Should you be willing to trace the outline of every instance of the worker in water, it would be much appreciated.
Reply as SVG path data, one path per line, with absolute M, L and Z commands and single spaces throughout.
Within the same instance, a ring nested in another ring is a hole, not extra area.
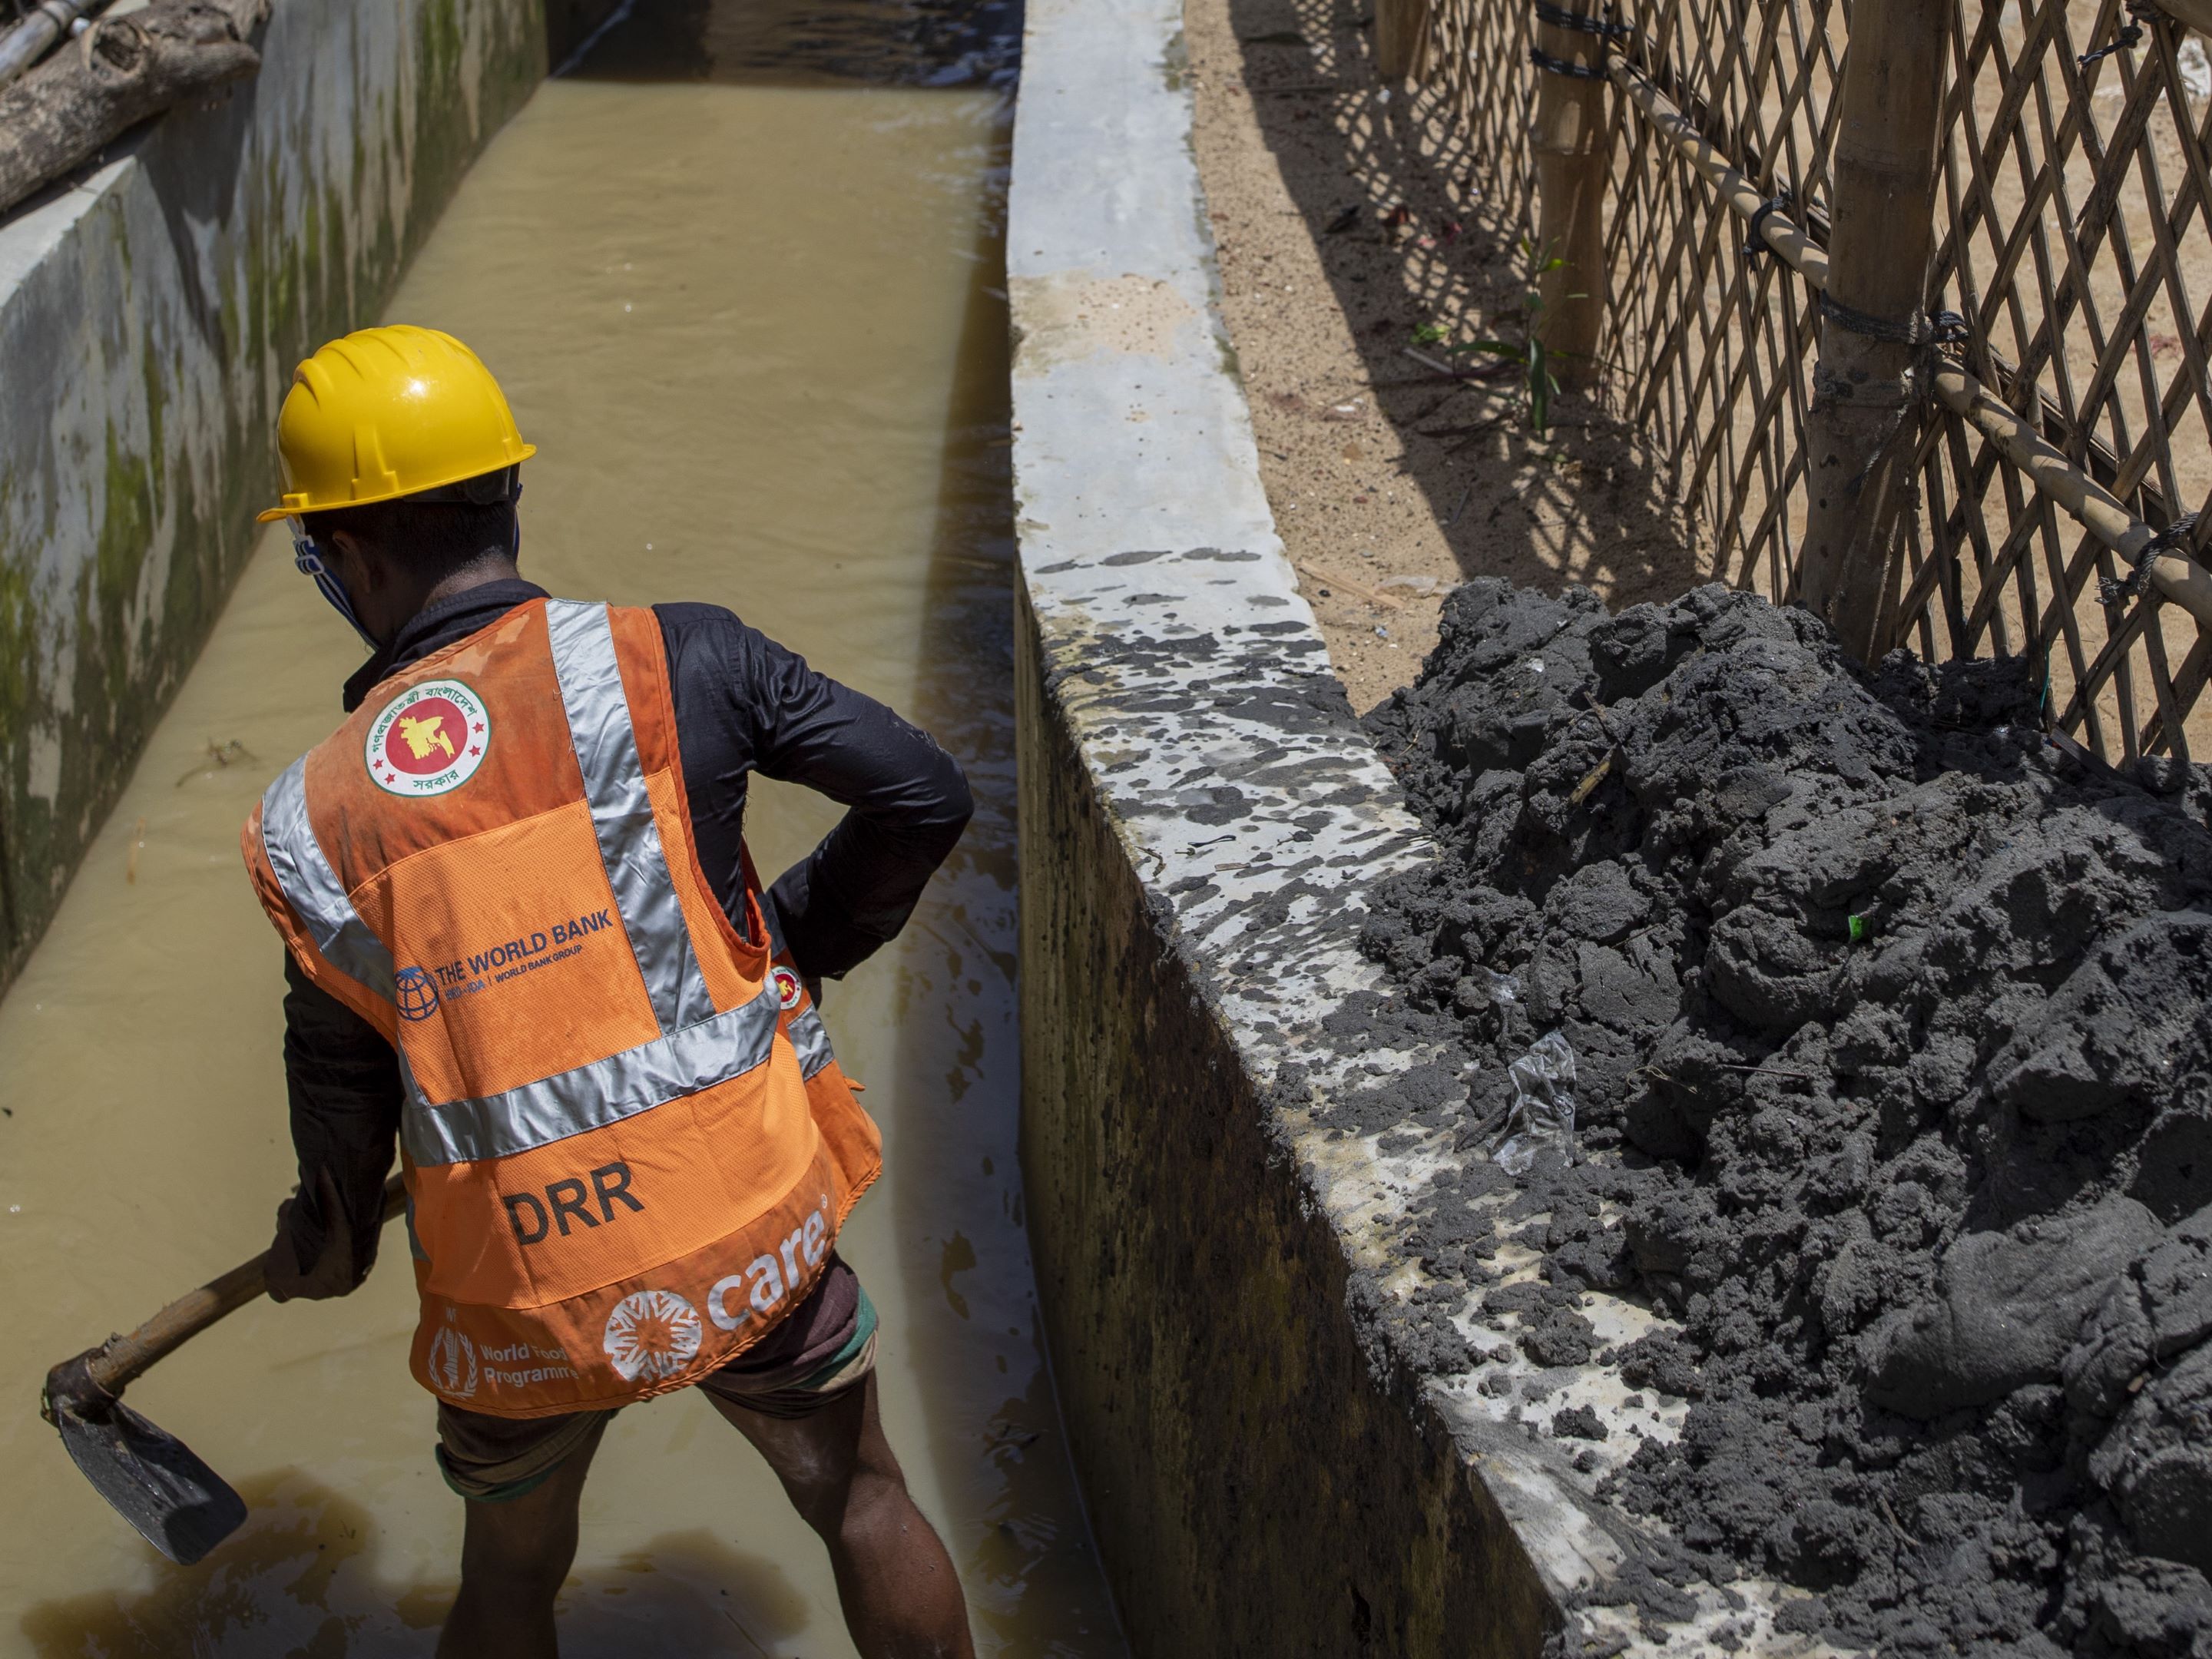
M 438 1400 L 438 1467 L 466 1504 L 461 1585 L 437 1651 L 469 1659 L 555 1654 L 553 1601 L 575 1553 L 580 1494 L 605 1427 L 620 1407 L 694 1385 L 761 1453 L 829 1550 L 850 1633 L 864 1656 L 971 1654 L 964 1600 L 945 1548 L 911 1499 L 878 1416 L 875 1310 L 835 1245 L 848 1210 L 879 1172 L 879 1138 L 836 1063 L 815 1006 L 820 989 L 896 934 L 971 811 L 962 770 L 923 732 L 711 605 L 632 608 L 553 599 L 518 574 L 520 465 L 532 454 L 483 363 L 446 334 L 398 325 L 349 334 L 299 366 L 278 422 L 289 520 L 299 563 L 374 653 L 343 685 L 344 724 L 273 783 L 243 835 L 253 885 L 288 946 L 285 1054 L 301 1188 L 280 1210 L 267 1277 L 276 1299 L 346 1295 L 371 1267 L 396 1138 L 420 1308 L 410 1369 Z M 810 857 L 763 890 L 740 834 L 748 773 L 812 786 L 850 809 Z

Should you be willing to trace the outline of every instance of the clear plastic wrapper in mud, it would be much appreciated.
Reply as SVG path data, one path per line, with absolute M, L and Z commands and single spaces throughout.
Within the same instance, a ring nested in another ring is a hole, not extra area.
M 1526 1175 L 1544 1150 L 1554 1150 L 1567 1164 L 1575 1161 L 1575 1058 L 1563 1034 L 1556 1030 L 1540 1040 L 1509 1068 L 1516 1095 L 1500 1138 L 1492 1154 L 1494 1162 L 1512 1176 Z

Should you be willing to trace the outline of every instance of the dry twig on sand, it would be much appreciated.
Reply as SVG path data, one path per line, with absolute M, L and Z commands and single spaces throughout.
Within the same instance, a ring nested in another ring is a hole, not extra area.
M 1331 588 L 1339 588 L 1376 608 L 1395 611 L 1402 608 L 1403 601 L 1358 582 L 1328 573 L 1313 565 L 1300 562 L 1296 566 L 1298 571 L 1310 580 Z

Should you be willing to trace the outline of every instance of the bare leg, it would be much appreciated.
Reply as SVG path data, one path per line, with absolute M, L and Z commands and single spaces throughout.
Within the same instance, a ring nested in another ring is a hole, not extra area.
M 963 1595 L 943 1543 L 914 1504 L 879 1423 L 875 1376 L 805 1419 L 783 1419 L 761 1415 L 709 1394 L 716 1408 L 746 1436 L 775 1470 L 797 1510 L 828 1546 L 848 1628 L 863 1659 L 973 1659 L 974 1650 Z
M 437 1644 L 437 1659 L 556 1659 L 553 1602 L 577 1552 L 579 1500 L 598 1442 L 595 1437 L 562 1464 L 542 1485 L 522 1497 L 501 1503 L 468 1501 L 462 1555 L 462 1584 Z

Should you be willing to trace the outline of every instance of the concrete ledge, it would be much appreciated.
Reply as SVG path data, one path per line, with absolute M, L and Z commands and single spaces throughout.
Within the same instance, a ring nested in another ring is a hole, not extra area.
M 1357 950 L 1368 884 L 1433 855 L 1351 712 L 1273 531 L 1230 344 L 1215 311 L 1215 264 L 1190 147 L 1178 0 L 1032 0 L 1016 131 L 1008 239 L 1020 568 L 1016 700 L 1021 776 L 1025 1173 L 1029 1218 L 1060 1397 L 1126 1626 L 1139 1653 L 1535 1654 L 1555 1631 L 1572 1650 L 1811 1650 L 1773 1633 L 1774 1585 L 1692 1586 L 1664 1627 L 1630 1606 L 1639 1532 L 1594 1499 L 1596 1483 L 1644 1437 L 1675 1435 L 1685 1402 L 1641 1403 L 1603 1364 L 1577 1370 L 1553 1400 L 1594 1409 L 1613 1433 L 1597 1445 L 1541 1438 L 1513 1396 L 1535 1367 L 1513 1350 L 1514 1320 L 1425 1275 L 1403 1224 L 1409 1196 L 1455 1161 L 1469 1061 L 1451 1034 L 1394 1014 L 1378 971 Z M 1656 1322 L 1641 1308 L 1594 1294 L 1582 1310 L 1607 1344 L 1628 1342 Z M 1507 1243 L 1494 1261 L 1533 1277 L 1536 1253 Z
M 547 68 L 546 0 L 278 0 L 262 42 L 263 70 L 214 107 L 176 110 L 111 149 L 106 163 L 33 199 L 0 225 L 0 989 L 31 949 L 171 693 L 195 658 L 257 536 L 251 517 L 276 491 L 273 419 L 295 362 L 323 339 L 380 315 L 405 266 L 483 143 L 526 100 Z M 556 27 L 572 35 L 612 0 L 552 0 Z

